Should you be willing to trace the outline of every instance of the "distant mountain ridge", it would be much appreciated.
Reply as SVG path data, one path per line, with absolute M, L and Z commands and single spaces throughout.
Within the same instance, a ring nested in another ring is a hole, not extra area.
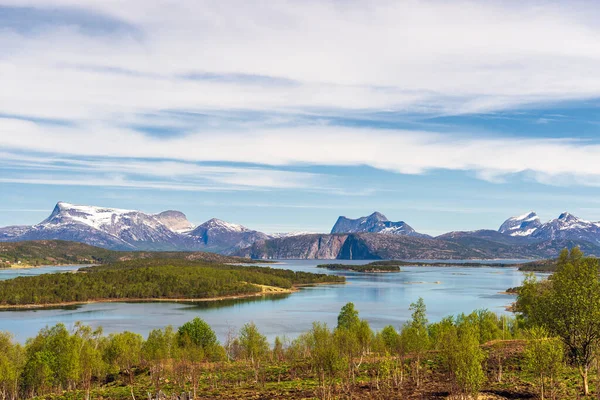
M 535 211 L 507 219 L 498 230 L 457 231 L 434 237 L 419 233 L 404 221 L 392 222 L 379 212 L 355 219 L 340 216 L 329 234 L 294 232 L 271 235 L 214 218 L 194 227 L 182 212 L 174 210 L 153 214 L 132 210 L 80 205 L 58 202 L 48 218 L 33 226 L 13 226 L 0 228 L 0 242 L 43 240 L 63 240 L 83 243 L 112 250 L 143 251 L 208 251 L 227 255 L 234 254 L 261 259 L 310 258 L 335 259 L 438 259 L 542 258 L 554 257 L 565 247 L 580 246 L 586 254 L 600 256 L 600 223 L 587 221 L 565 212 L 555 219 L 542 224 Z

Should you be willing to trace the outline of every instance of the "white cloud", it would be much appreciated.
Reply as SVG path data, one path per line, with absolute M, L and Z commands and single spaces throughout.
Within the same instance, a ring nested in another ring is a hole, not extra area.
M 0 148 L 51 154 L 72 156 L 150 159 L 155 161 L 87 161 L 80 167 L 75 161 L 68 164 L 69 169 L 87 168 L 107 172 L 126 171 L 130 174 L 146 174 L 157 177 L 183 177 L 198 176 L 225 184 L 272 187 L 308 187 L 318 181 L 319 175 L 259 168 L 198 166 L 190 162 L 214 162 L 247 163 L 268 166 L 296 166 L 303 165 L 342 166 L 365 165 L 380 169 L 407 174 L 420 174 L 437 169 L 474 171 L 479 178 L 498 183 L 511 174 L 524 173 L 542 183 L 550 183 L 555 177 L 558 184 L 562 184 L 565 176 L 574 176 L 576 184 L 598 186 L 600 182 L 598 164 L 600 145 L 575 140 L 516 138 L 480 138 L 455 134 L 440 134 L 431 132 L 346 128 L 327 126 L 314 126 L 305 128 L 273 129 L 228 132 L 215 130 L 168 138 L 156 138 L 123 129 L 99 128 L 89 130 L 82 136 L 78 128 L 43 126 L 19 120 L 0 119 L 0 130 L 8 134 L 0 136 Z
M 600 95 L 600 26 L 596 23 L 599 9 L 594 3 L 552 2 L 397 1 L 338 2 L 333 0 L 279 1 L 260 3 L 229 0 L 216 3 L 208 1 L 171 1 L 39 0 L 0 0 L 0 4 L 44 8 L 62 6 L 99 12 L 137 27 L 140 35 L 120 31 L 104 35 L 88 35 L 72 26 L 57 26 L 38 35 L 16 33 L 9 30 L 0 31 L 0 48 L 5 51 L 0 61 L 0 109 L 7 114 L 24 114 L 71 119 L 115 119 L 131 113 L 165 109 L 201 109 L 304 110 L 316 108 L 429 111 L 457 113 L 497 110 L 529 103 L 588 98 Z M 193 82 L 180 77 L 197 72 L 282 78 L 294 81 L 295 85 L 272 85 L 263 79 L 202 80 Z M 79 70 L 72 66 L 88 66 Z

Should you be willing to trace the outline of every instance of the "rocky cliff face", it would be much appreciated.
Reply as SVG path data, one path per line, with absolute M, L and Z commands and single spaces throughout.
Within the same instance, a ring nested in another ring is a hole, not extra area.
M 406 236 L 402 235 L 390 235 L 375 233 L 358 233 L 354 234 L 305 235 L 281 239 L 274 239 L 258 242 L 251 246 L 236 253 L 237 255 L 259 259 L 354 259 L 358 260 L 379 259 L 460 259 L 480 257 L 481 253 L 454 243 L 432 239 Z
M 349 235 L 309 234 L 258 241 L 248 248 L 240 250 L 236 255 L 258 259 L 336 259 L 348 236 Z
M 187 218 L 185 214 L 179 211 L 172 210 L 168 210 L 154 215 L 155 218 L 164 225 L 171 230 L 178 233 L 182 233 L 190 231 L 194 228 L 193 224 L 187 220 Z

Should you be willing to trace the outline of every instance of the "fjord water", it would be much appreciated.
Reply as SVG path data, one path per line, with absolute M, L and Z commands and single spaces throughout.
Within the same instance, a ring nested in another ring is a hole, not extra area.
M 486 267 L 449 267 L 402 267 L 402 272 L 369 274 L 339 271 L 333 272 L 316 268 L 324 260 L 287 260 L 278 264 L 268 266 L 303 271 L 344 275 L 348 282 L 344 285 L 321 285 L 304 288 L 293 294 L 237 300 L 194 303 L 101 303 L 54 309 L 6 311 L 0 312 L 0 330 L 9 331 L 21 342 L 34 335 L 42 328 L 61 322 L 71 328 L 77 320 L 96 327 L 101 325 L 106 333 L 128 330 L 146 335 L 150 330 L 171 325 L 177 327 L 197 316 L 207 321 L 216 332 L 220 340 L 224 340 L 230 330 L 236 331 L 245 323 L 253 321 L 270 340 L 279 335 L 292 338 L 309 329 L 313 321 L 322 321 L 333 327 L 341 307 L 348 302 L 354 302 L 362 318 L 367 319 L 373 328 L 380 329 L 389 324 L 398 327 L 410 317 L 409 305 L 420 297 L 425 300 L 430 321 L 436 321 L 446 316 L 483 308 L 502 314 L 508 313 L 504 308 L 514 300 L 513 296 L 499 293 L 510 287 L 519 286 L 525 275 L 513 267 L 492 266 Z M 33 270 L 0 271 L 0 279 L 9 279 L 19 274 L 23 275 L 72 270 L 77 268 L 46 267 Z M 364 264 L 366 261 L 339 261 L 348 264 Z M 508 261 L 497 261 L 500 265 Z
M 34 276 L 43 274 L 75 271 L 84 266 L 85 265 L 79 265 L 77 266 L 49 266 L 33 268 L 26 268 L 14 269 L 10 268 L 4 269 L 0 269 L 0 280 L 5 280 L 12 279 L 18 277 Z

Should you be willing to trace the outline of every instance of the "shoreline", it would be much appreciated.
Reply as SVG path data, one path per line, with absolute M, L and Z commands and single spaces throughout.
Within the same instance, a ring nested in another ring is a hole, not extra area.
M 57 308 L 90 304 L 107 303 L 126 303 L 130 302 L 137 303 L 158 303 L 162 302 L 183 303 L 189 302 L 190 303 L 241 299 L 255 297 L 283 294 L 289 294 L 299 291 L 290 289 L 282 289 L 281 291 L 275 292 L 261 292 L 239 295 L 222 296 L 207 298 L 134 298 L 112 299 L 104 299 L 84 301 L 38 304 L 4 305 L 0 305 L 0 312 L 5 311 L 27 309 L 38 309 Z
M 27 264 L 11 264 L 10 267 L 0 268 L 0 271 L 5 270 L 12 270 L 31 269 L 35 269 L 51 267 L 60 267 L 64 268 L 71 267 L 83 267 L 81 268 L 87 267 L 96 266 L 100 264 L 71 264 L 41 265 L 36 266 Z

